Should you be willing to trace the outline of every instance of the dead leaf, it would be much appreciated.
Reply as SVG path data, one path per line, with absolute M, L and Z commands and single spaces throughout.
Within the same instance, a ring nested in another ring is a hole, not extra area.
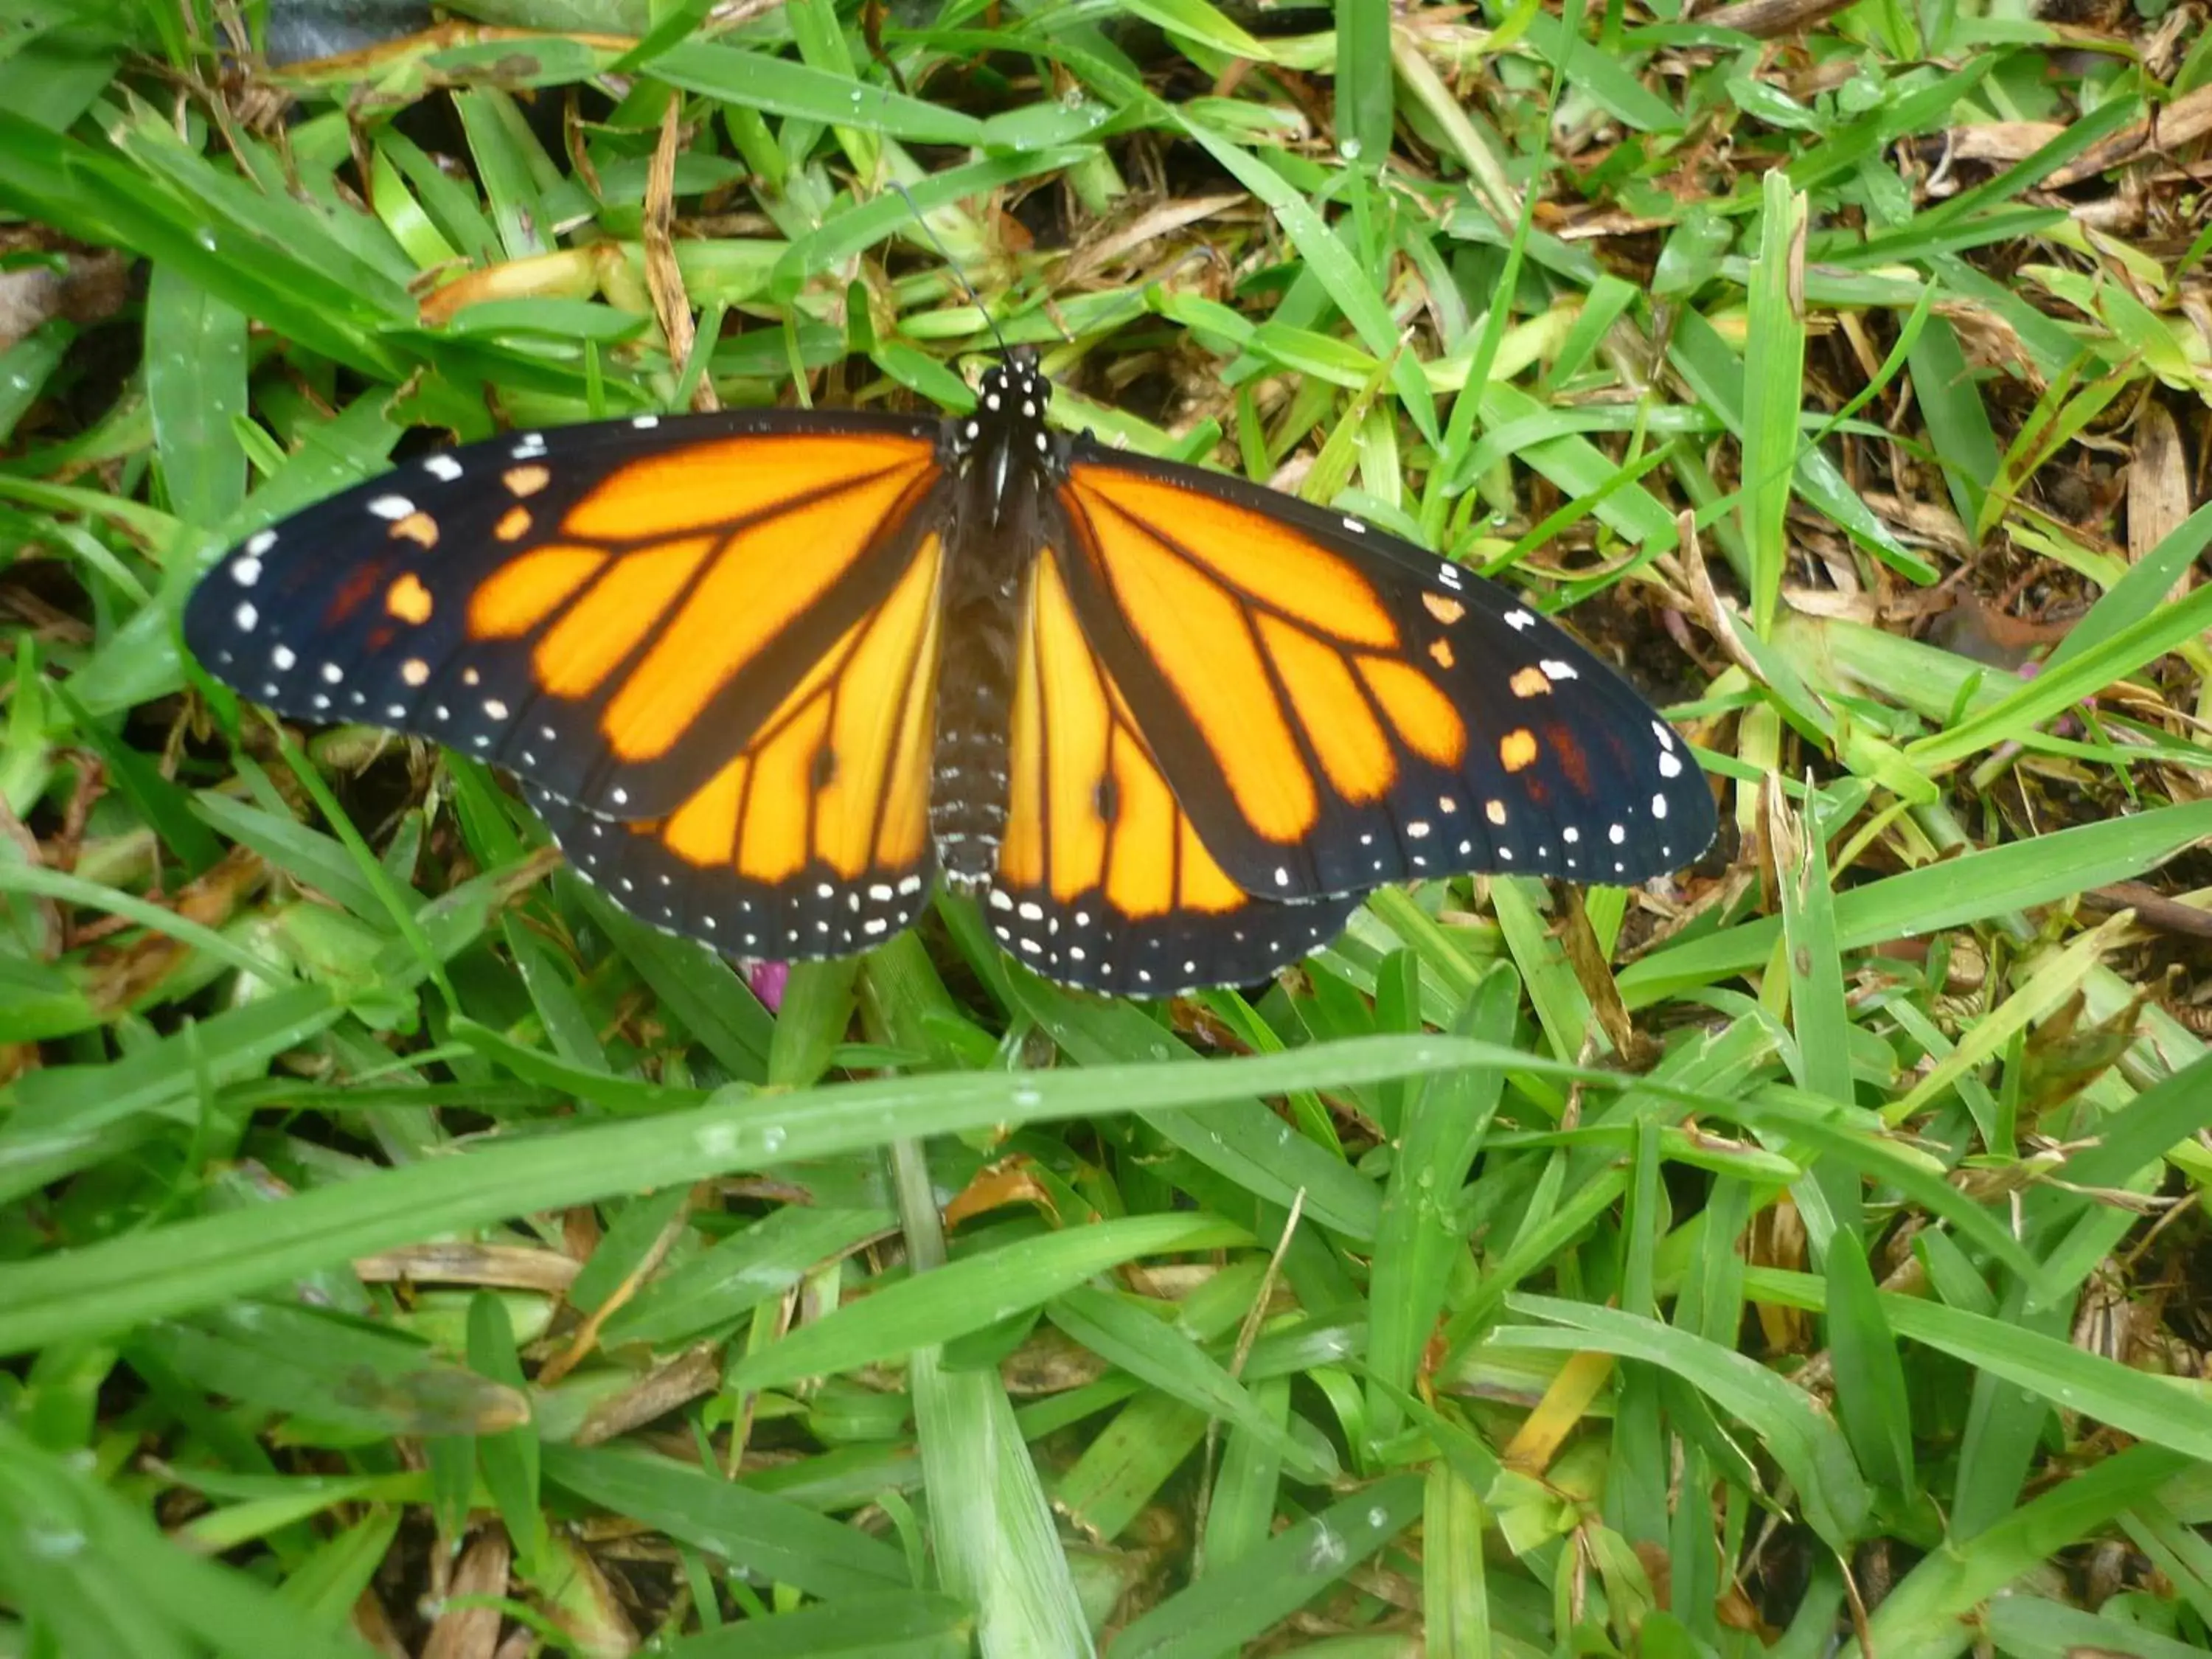
M 2128 554 L 2130 562 L 2139 562 L 2189 517 L 2191 508 L 2187 458 L 2173 417 L 2161 404 L 2147 399 L 2136 428 L 2134 453 L 2127 475 Z M 2184 570 L 2168 596 L 2178 601 L 2193 586 L 2192 573 Z
M 441 1611 L 422 1650 L 422 1659 L 493 1659 L 503 1617 L 494 1607 L 471 1606 Z M 503 1530 L 495 1527 L 478 1535 L 467 1548 L 447 1587 L 447 1596 L 495 1597 L 507 1594 L 512 1550 Z
M 1048 1193 L 1030 1172 L 1030 1160 L 1018 1155 L 984 1167 L 944 1208 L 944 1223 L 951 1228 L 975 1215 L 1002 1207 L 1032 1204 L 1054 1220 L 1060 1218 Z
M 679 370 L 690 361 L 696 340 L 696 324 L 673 246 L 673 184 L 681 126 L 681 100 L 672 97 L 665 112 L 660 133 L 647 175 L 641 236 L 647 285 L 667 343 L 670 360 Z M 690 399 L 694 410 L 710 411 L 720 407 L 708 374 L 700 374 Z

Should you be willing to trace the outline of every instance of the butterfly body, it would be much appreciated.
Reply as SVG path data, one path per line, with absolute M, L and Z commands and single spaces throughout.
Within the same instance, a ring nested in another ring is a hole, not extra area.
M 185 639 L 215 676 L 289 716 L 366 721 L 424 735 L 513 772 L 579 872 L 643 919 L 734 952 L 793 958 L 860 951 L 911 923 L 939 884 L 975 896 L 997 939 L 1024 964 L 1070 984 L 1144 994 L 1259 978 L 1333 938 L 1366 892 L 1384 883 L 1480 869 L 1631 883 L 1695 859 L 1714 833 L 1713 803 L 1680 739 L 1613 670 L 1510 593 L 1357 520 L 1204 470 L 1126 455 L 1047 428 L 1048 385 L 1025 352 L 986 372 L 974 413 L 945 419 L 784 410 L 637 419 L 507 437 L 426 456 L 249 538 L 205 577 L 185 606 Z
M 929 819 L 933 846 L 944 878 L 954 890 L 971 894 L 985 890 L 997 864 L 1010 805 L 1008 756 L 1023 615 L 1039 549 L 1042 491 L 1050 471 L 1064 459 L 1065 440 L 1055 442 L 1044 422 L 1049 386 L 1024 361 L 994 367 L 984 375 L 974 415 L 946 420 L 938 441 L 954 495 L 945 535 L 949 550 L 940 580 L 945 651 L 939 668 Z

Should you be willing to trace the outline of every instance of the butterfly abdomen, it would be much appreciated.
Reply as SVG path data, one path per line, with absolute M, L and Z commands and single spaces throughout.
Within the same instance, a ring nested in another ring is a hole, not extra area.
M 945 878 L 958 890 L 973 890 L 996 869 L 1008 813 L 1007 734 L 1011 718 L 1015 644 L 1012 605 L 948 606 L 944 615 L 946 644 L 939 686 L 935 764 L 930 795 L 929 827 Z

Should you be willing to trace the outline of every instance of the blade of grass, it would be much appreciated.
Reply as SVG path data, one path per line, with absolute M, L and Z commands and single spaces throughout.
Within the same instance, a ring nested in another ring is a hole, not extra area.
M 1805 197 L 1792 190 L 1786 173 L 1774 170 L 1765 176 L 1759 253 L 1753 268 L 1749 295 L 1748 337 L 1744 366 L 1745 406 L 1742 440 L 1744 540 L 1751 558 L 1752 626 L 1761 635 L 1771 636 L 1790 552 L 1784 524 L 1797 454 L 1805 343 L 1802 272 L 1806 226 Z
M 1183 1589 L 1121 1630 L 1115 1644 L 1115 1659 L 1211 1659 L 1237 1650 L 1349 1574 L 1422 1514 L 1424 1485 L 1419 1477 L 1404 1475 L 1382 1480 L 1291 1527 L 1238 1564 Z

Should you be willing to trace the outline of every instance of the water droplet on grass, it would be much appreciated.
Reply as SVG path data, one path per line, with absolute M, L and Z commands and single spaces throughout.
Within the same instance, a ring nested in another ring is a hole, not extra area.
M 35 1524 L 25 1528 L 22 1534 L 31 1553 L 37 1558 L 52 1560 L 70 1559 L 81 1553 L 88 1542 L 85 1534 L 78 1529 Z

